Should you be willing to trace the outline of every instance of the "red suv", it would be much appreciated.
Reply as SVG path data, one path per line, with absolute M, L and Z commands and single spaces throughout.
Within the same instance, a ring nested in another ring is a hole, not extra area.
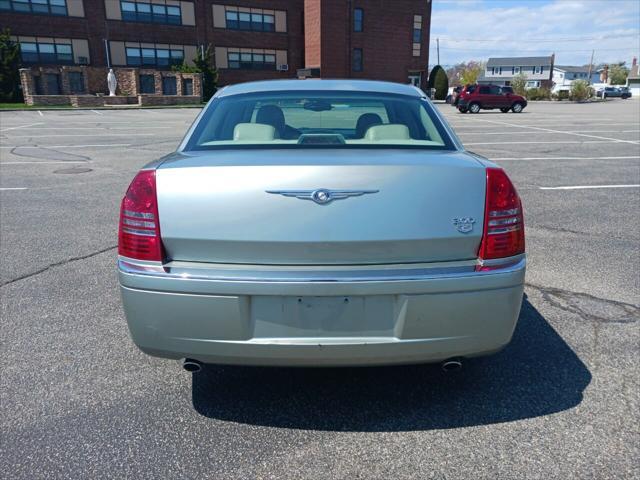
M 482 109 L 494 109 L 499 108 L 504 114 L 510 110 L 516 113 L 520 113 L 527 106 L 527 102 L 525 98 L 510 92 L 511 88 L 503 90 L 500 86 L 492 85 L 467 85 L 459 95 L 458 110 L 462 113 L 470 112 L 477 113 Z

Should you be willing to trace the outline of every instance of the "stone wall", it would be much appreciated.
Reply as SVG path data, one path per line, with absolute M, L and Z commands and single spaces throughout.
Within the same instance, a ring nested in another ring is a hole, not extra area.
M 70 95 L 30 95 L 25 97 L 25 102 L 27 105 L 40 106 L 67 106 L 71 104 Z
M 32 96 L 71 95 L 76 95 L 70 90 L 69 72 L 81 72 L 83 75 L 85 94 L 108 95 L 107 78 L 108 69 L 100 67 L 76 66 L 56 66 L 54 67 L 34 67 L 20 70 L 20 75 L 25 101 Z M 151 69 L 125 68 L 114 69 L 118 84 L 116 92 L 118 96 L 129 97 L 135 97 L 141 95 L 139 80 L 141 74 L 154 75 L 155 91 L 154 95 L 162 96 L 163 89 L 162 87 L 163 77 L 176 77 L 176 97 L 186 97 L 183 93 L 183 81 L 191 78 L 193 86 L 193 96 L 201 99 L 202 91 L 202 76 L 198 73 L 184 73 Z M 50 84 L 46 80 L 46 75 L 57 75 L 58 91 L 51 91 Z M 191 99 L 184 98 L 183 101 L 168 104 L 185 103 L 192 103 Z M 81 102 L 91 103 L 91 100 L 81 100 Z M 38 85 L 41 92 L 36 92 Z M 122 103 L 130 103 L 129 99 Z M 116 100 L 110 104 L 117 104 Z M 104 104 L 102 99 L 99 104 Z
M 192 96 L 178 95 L 174 96 L 164 95 L 139 95 L 138 97 L 140 106 L 163 106 L 168 105 L 191 104 L 199 104 L 201 100 L 200 96 Z

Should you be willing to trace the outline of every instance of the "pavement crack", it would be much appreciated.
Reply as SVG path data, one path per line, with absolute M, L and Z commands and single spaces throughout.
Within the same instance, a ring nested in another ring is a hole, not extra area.
M 583 319 L 600 323 L 633 323 L 637 321 L 640 316 L 640 307 L 636 305 L 624 302 L 601 298 L 585 293 L 577 292 L 551 287 L 545 287 L 529 283 L 526 286 L 540 292 L 544 300 L 552 306 L 564 311 L 578 316 Z
M 50 264 L 42 268 L 37 270 L 1 283 L 0 286 L 1 287 L 38 275 L 56 267 L 61 266 L 78 261 L 87 259 L 112 250 L 116 249 L 118 245 L 114 245 L 91 253 L 86 255 L 76 257 L 72 257 L 61 261 Z

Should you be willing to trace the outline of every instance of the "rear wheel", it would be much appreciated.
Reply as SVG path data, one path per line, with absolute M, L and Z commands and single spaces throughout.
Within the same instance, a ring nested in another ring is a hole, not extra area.
M 458 107 L 459 112 L 462 113 L 467 113 L 467 111 L 468 111 L 466 107 Z
M 469 111 L 474 114 L 479 112 L 481 108 L 480 104 L 474 102 L 469 105 Z
M 503 107 L 505 108 L 500 108 L 500 110 L 502 113 L 506 113 L 511 109 L 507 107 Z
M 520 103 L 515 103 L 511 108 L 511 110 L 515 113 L 521 113 L 523 109 L 523 105 Z

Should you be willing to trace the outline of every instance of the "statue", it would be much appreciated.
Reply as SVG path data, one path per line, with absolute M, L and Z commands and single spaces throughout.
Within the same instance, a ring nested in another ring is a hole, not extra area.
M 114 96 L 116 95 L 117 81 L 116 75 L 114 74 L 113 69 L 110 68 L 107 77 L 107 82 L 109 90 L 109 96 Z

